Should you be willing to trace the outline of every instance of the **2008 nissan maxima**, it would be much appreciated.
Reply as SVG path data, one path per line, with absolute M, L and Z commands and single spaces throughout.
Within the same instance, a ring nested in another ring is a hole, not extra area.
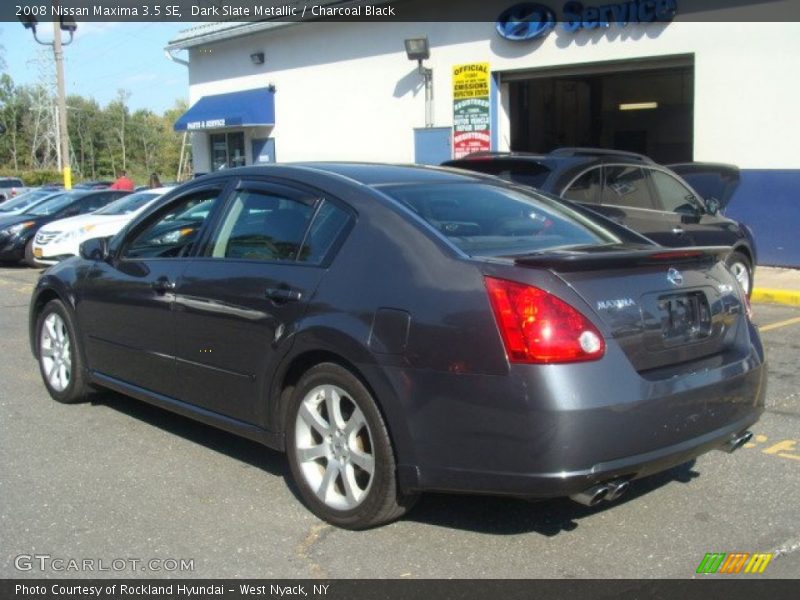
M 80 255 L 47 270 L 37 283 L 30 309 L 30 341 L 50 396 L 61 402 L 81 401 L 93 387 L 109 388 L 285 451 L 304 502 L 320 517 L 343 528 L 366 528 L 400 517 L 421 491 L 431 490 L 541 497 L 567 496 L 588 505 L 617 498 L 631 481 L 685 462 L 711 449 L 732 450 L 744 444 L 763 409 L 766 381 L 764 354 L 744 293 L 722 262 L 728 248 L 665 249 L 578 206 L 487 176 L 444 169 L 367 164 L 311 163 L 234 169 L 199 178 L 170 192 L 113 238 L 85 241 Z

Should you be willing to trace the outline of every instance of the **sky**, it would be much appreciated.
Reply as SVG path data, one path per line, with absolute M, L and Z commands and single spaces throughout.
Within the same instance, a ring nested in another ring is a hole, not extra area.
M 163 47 L 180 31 L 192 27 L 195 23 L 147 23 L 83 22 L 78 25 L 74 41 L 64 48 L 65 62 L 64 66 L 67 94 L 79 94 L 85 97 L 93 97 L 102 107 L 115 98 L 118 89 L 123 88 L 131 92 L 128 103 L 131 110 L 144 108 L 160 113 L 173 106 L 177 99 L 188 99 L 188 72 L 185 66 L 169 61 L 164 54 Z M 4 71 L 10 74 L 16 84 L 36 83 L 46 77 L 51 81 L 55 81 L 55 70 L 51 46 L 37 45 L 30 31 L 17 22 L 0 22 L 0 43 L 5 64 Z M 42 22 L 37 31 L 42 41 L 51 41 L 53 34 L 52 23 Z M 186 59 L 186 52 L 177 55 Z M 63 39 L 69 39 L 65 32 Z

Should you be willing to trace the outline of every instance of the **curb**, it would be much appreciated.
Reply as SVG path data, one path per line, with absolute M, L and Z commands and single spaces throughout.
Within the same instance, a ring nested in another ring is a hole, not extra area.
M 800 306 L 800 290 L 784 290 L 764 288 L 754 288 L 751 295 L 751 302 L 757 302 L 776 303 L 785 305 L 796 306 Z

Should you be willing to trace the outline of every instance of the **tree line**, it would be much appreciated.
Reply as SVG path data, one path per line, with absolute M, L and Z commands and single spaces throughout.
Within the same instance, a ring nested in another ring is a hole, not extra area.
M 67 99 L 68 130 L 73 180 L 110 179 L 120 170 L 126 170 L 136 183 L 145 184 L 151 172 L 158 173 L 163 182 L 190 177 L 190 152 L 187 144 L 182 173 L 178 173 L 184 134 L 172 130 L 174 123 L 187 108 L 185 101 L 179 99 L 174 106 L 160 115 L 146 109 L 131 111 L 127 103 L 130 93 L 121 89 L 113 100 L 101 107 L 95 99 L 71 94 Z M 0 175 L 20 175 L 28 186 L 61 180 L 58 170 L 58 154 L 57 119 L 54 94 L 44 85 L 16 85 L 10 75 L 3 73 L 0 77 Z

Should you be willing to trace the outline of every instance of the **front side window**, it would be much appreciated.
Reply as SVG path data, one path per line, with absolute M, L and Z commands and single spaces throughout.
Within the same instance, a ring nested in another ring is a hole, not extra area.
M 158 212 L 127 244 L 122 253 L 123 258 L 165 258 L 187 256 L 215 206 L 220 189 L 209 189 L 191 193 L 177 200 Z
M 310 220 L 314 211 L 313 205 L 289 198 L 281 194 L 258 190 L 237 190 L 229 209 L 211 244 L 210 255 L 215 258 L 272 261 L 291 261 L 296 260 Z
M 386 186 L 379 188 L 414 212 L 445 236 L 466 254 L 474 256 L 499 256 L 539 252 L 562 247 L 619 243 L 620 239 L 601 225 L 558 201 L 535 193 L 487 184 L 463 183 L 443 183 L 439 184 Z
M 663 172 L 655 170 L 650 174 L 660 202 L 660 209 L 671 212 L 692 214 L 698 210 L 699 206 L 694 195 L 690 190 L 674 177 Z
M 625 206 L 644 209 L 656 209 L 648 186 L 647 173 L 641 168 L 637 166 L 606 166 L 605 171 L 605 182 L 602 193 L 602 204 L 616 206 Z

